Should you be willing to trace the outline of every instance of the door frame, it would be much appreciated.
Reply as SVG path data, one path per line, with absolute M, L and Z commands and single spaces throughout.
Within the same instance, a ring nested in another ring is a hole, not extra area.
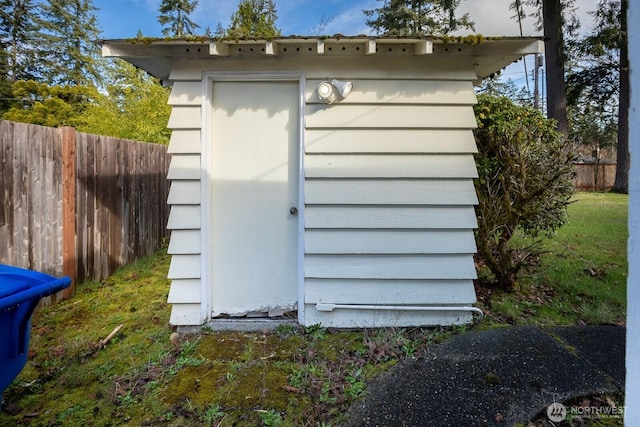
M 300 71 L 239 72 L 227 71 L 204 71 L 202 83 L 203 102 L 202 106 L 201 151 L 201 192 L 200 196 L 201 204 L 201 261 L 201 313 L 202 323 L 211 320 L 213 305 L 211 263 L 207 262 L 213 242 L 210 223 L 204 219 L 211 217 L 211 198 L 210 200 L 211 182 L 207 179 L 211 157 L 211 121 L 213 101 L 213 83 L 218 82 L 277 82 L 281 81 L 298 82 L 299 89 L 298 104 L 298 175 L 298 205 L 297 289 L 297 302 L 298 322 L 304 324 L 304 184 L 304 125 L 306 78 L 305 73 Z

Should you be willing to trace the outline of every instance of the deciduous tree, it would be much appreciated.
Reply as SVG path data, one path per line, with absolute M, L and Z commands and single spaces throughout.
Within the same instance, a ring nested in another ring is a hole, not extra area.
M 574 158 L 570 145 L 566 144 L 562 135 L 555 130 L 555 122 L 546 119 L 539 111 L 529 107 L 517 106 L 507 99 L 481 95 L 475 108 L 478 128 L 474 131 L 479 151 L 476 157 L 479 177 L 475 182 L 479 203 L 477 208 L 478 226 L 476 234 L 479 255 L 493 274 L 495 282 L 507 290 L 519 290 L 518 279 L 522 271 L 534 263 L 538 251 L 535 244 L 522 247 L 515 246 L 513 238 L 519 233 L 535 238 L 540 235 L 549 235 L 566 221 L 566 207 L 573 192 Z

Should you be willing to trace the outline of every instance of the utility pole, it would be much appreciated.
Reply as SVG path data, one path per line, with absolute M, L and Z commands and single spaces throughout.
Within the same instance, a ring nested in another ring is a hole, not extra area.
M 543 65 L 543 60 L 541 54 L 535 54 L 535 63 L 533 72 L 534 74 L 534 109 L 540 109 L 540 102 L 539 79 L 539 70 Z

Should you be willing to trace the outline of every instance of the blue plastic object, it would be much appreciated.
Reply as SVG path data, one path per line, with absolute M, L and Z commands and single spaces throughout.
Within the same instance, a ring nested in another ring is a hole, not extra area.
M 31 316 L 41 298 L 55 293 L 70 286 L 71 282 L 69 277 L 56 278 L 46 274 L 20 268 L 0 264 L 0 404 L 2 394 L 24 367 L 27 359 L 31 325 Z

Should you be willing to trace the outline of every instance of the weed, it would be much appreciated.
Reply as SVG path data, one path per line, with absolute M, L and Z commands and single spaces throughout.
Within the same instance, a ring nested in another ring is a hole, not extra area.
M 296 388 L 301 388 L 306 386 L 306 375 L 303 369 L 296 366 L 291 366 L 291 372 L 288 378 L 289 385 Z
M 417 347 L 416 343 L 410 340 L 407 340 L 402 344 L 401 349 L 404 355 L 405 359 L 411 359 L 415 358 L 415 355 Z
M 78 405 L 77 405 L 70 407 L 61 412 L 58 416 L 58 421 L 61 422 L 65 421 L 67 419 L 73 415 L 82 411 L 82 407 Z
M 320 340 L 324 338 L 326 334 L 327 331 L 325 327 L 322 327 L 322 325 L 318 323 L 318 324 L 311 325 L 305 328 L 305 334 L 309 336 L 314 340 Z
M 283 323 L 278 325 L 276 329 L 276 333 L 281 337 L 285 338 L 295 334 L 296 332 L 297 327 L 293 324 L 289 323 Z
M 182 344 L 181 349 L 181 353 L 184 355 L 190 355 L 194 354 L 197 349 L 198 345 L 198 341 L 197 339 L 192 341 L 190 340 L 185 340 Z
M 208 426 L 213 426 L 215 422 L 224 417 L 225 413 L 221 410 L 219 404 L 211 405 L 204 413 L 203 418 L 204 423 Z
M 321 403 L 326 404 L 332 405 L 336 403 L 337 402 L 337 398 L 335 396 L 331 396 L 331 386 L 329 382 L 324 382 L 321 387 L 320 391 L 319 400 Z
M 156 389 L 157 389 L 160 384 L 160 380 L 156 379 L 156 380 L 149 381 L 145 386 L 146 390 L 150 392 Z
M 364 377 L 362 369 L 358 368 L 345 378 L 348 384 L 345 390 L 345 397 L 351 400 L 354 400 L 364 395 L 366 386 L 364 381 Z
M 138 402 L 137 398 L 131 394 L 131 390 L 129 390 L 123 395 L 119 397 L 119 402 L 120 406 L 125 407 L 123 408 L 129 409 L 133 408 Z
M 257 411 L 259 415 L 260 419 L 262 423 L 265 427 L 278 427 L 282 425 L 283 421 L 282 415 L 277 411 L 273 409 L 268 410 L 259 410 Z

